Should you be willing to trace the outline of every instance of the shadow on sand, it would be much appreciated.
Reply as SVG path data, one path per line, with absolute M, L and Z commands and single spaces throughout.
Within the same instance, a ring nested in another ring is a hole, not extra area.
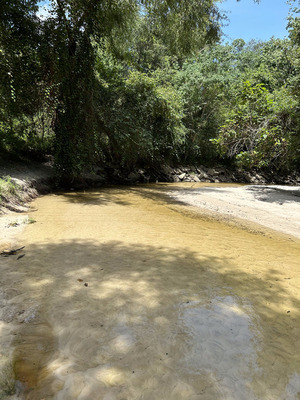
M 56 398 L 61 399 L 103 399 L 109 394 L 114 399 L 192 399 L 229 398 L 233 399 L 286 398 L 286 388 L 291 386 L 290 379 L 300 374 L 300 313 L 283 312 L 280 305 L 289 301 L 295 309 L 300 309 L 299 297 L 291 298 L 286 279 L 283 274 L 272 268 L 262 277 L 232 269 L 230 259 L 204 256 L 189 251 L 142 245 L 124 245 L 120 241 L 96 245 L 91 241 L 74 241 L 37 246 L 33 244 L 26 248 L 26 256 L 21 260 L 9 259 L 11 277 L 22 275 L 18 290 L 9 299 L 15 306 L 15 314 L 21 322 L 15 340 L 14 365 L 18 390 L 25 399 L 35 400 Z M 92 195 L 88 202 L 99 202 Z

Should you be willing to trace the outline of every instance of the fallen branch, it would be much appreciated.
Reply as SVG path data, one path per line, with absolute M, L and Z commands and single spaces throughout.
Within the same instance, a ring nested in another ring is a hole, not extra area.
M 0 253 L 1 256 L 6 257 L 10 256 L 11 255 L 16 255 L 17 252 L 23 249 L 24 249 L 25 246 L 21 247 L 17 249 L 13 249 L 8 251 L 7 250 Z

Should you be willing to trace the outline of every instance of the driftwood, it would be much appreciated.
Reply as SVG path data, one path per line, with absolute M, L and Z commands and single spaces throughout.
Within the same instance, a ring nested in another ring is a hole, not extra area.
M 11 255 L 16 255 L 18 251 L 22 250 L 22 248 L 23 250 L 25 246 L 19 248 L 18 249 L 6 250 L 0 253 L 1 256 L 6 257 L 10 256 Z

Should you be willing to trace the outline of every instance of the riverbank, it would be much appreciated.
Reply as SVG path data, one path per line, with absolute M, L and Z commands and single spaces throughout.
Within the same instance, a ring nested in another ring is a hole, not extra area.
M 31 201 L 40 195 L 48 193 L 53 189 L 54 173 L 51 163 L 20 163 L 15 162 L 11 163 L 8 162 L 4 165 L 0 165 L 0 230 L 1 234 L 0 241 L 0 251 L 11 247 L 15 237 L 19 234 L 28 223 L 34 222 L 34 220 L 28 217 L 28 213 Z
M 17 212 L 23 212 L 27 210 L 31 200 L 35 198 L 40 194 L 48 193 L 53 189 L 54 177 L 54 171 L 51 162 L 37 163 L 28 163 L 14 162 L 12 163 L 7 163 L 4 165 L 0 165 L 0 179 L 2 182 L 2 186 L 7 181 L 8 185 L 7 191 L 6 189 L 0 186 L 0 193 L 1 197 L 0 208 L 0 214 L 7 210 Z
M 211 217 L 221 218 L 227 221 L 237 219 L 251 222 L 299 238 L 300 234 L 300 177 L 296 175 L 287 175 L 283 177 L 271 172 L 264 174 L 256 172 L 234 171 L 219 167 L 211 168 L 203 166 L 195 167 L 191 166 L 172 168 L 168 166 L 163 166 L 159 169 L 138 169 L 131 172 L 119 170 L 115 168 L 97 169 L 94 173 L 86 174 L 83 180 L 71 183 L 65 190 L 80 190 L 90 187 L 97 187 L 112 184 L 123 184 L 132 185 L 151 182 L 174 182 L 174 189 L 167 194 L 178 201 L 197 208 Z M 5 194 L 0 190 L 1 197 L 0 212 L 1 247 L 7 247 L 26 224 L 34 222 L 28 218 L 27 211 L 29 211 L 31 200 L 42 194 L 48 193 L 56 189 L 53 166 L 50 161 L 43 163 L 13 163 L 0 166 L 0 178 L 8 181 L 10 188 Z

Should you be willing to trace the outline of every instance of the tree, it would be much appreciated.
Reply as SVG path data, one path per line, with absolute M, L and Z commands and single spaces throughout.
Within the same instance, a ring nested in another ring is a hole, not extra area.
M 56 111 L 55 125 L 56 145 L 56 164 L 59 174 L 66 176 L 78 175 L 88 163 L 93 161 L 95 154 L 95 134 L 101 125 L 95 109 L 95 73 L 96 47 L 103 46 L 105 39 L 115 44 L 126 41 L 124 33 L 133 26 L 138 14 L 142 12 L 152 23 L 151 31 L 153 35 L 159 34 L 166 46 L 170 48 L 174 53 L 183 55 L 202 45 L 205 41 L 217 38 L 220 31 L 219 21 L 220 15 L 215 5 L 215 0 L 206 0 L 201 2 L 188 0 L 178 2 L 174 0 L 164 1 L 155 0 L 142 2 L 130 0 L 116 2 L 92 0 L 88 2 L 77 0 L 52 0 L 51 16 L 46 22 L 52 33 L 52 41 L 56 49 L 55 70 L 56 80 L 59 84 L 58 105 Z M 170 32 L 163 37 L 161 26 L 170 27 Z
M 27 117 L 32 117 L 37 110 L 39 105 L 39 90 L 40 72 L 37 51 L 39 44 L 39 37 L 38 32 L 39 24 L 36 15 L 37 8 L 36 1 L 32 0 L 25 2 L 18 0 L 11 2 L 0 2 L 0 96 L 1 100 L 0 107 L 0 147 L 8 147 L 16 142 L 21 140 L 22 128 L 19 127 L 23 119 Z
M 15 121 L 32 119 L 32 127 L 38 118 L 55 132 L 55 163 L 59 176 L 69 179 L 78 175 L 90 164 L 97 160 L 112 157 L 119 162 L 130 163 L 176 157 L 188 158 L 216 156 L 209 139 L 216 136 L 217 128 L 222 119 L 225 105 L 230 103 L 238 89 L 233 80 L 244 73 L 248 73 L 246 58 L 251 55 L 243 42 L 237 41 L 233 46 L 212 48 L 207 45 L 217 42 L 220 36 L 223 16 L 217 6 L 217 0 L 141 0 L 89 0 L 49 0 L 49 16 L 45 20 L 37 18 L 37 0 L 14 0 L 10 2 L 2 2 L 3 22 L 1 26 L 0 49 L 4 61 L 0 66 L 4 79 L 0 89 L 5 101 L 3 121 L 12 121 L 10 131 L 16 131 Z M 17 137 L 30 130 L 21 126 Z M 186 57 L 192 53 L 195 57 L 187 61 Z M 25 72 L 20 69 L 21 64 L 26 66 Z M 260 75 L 266 76 L 266 68 Z
M 297 99 L 295 80 L 299 79 L 299 73 L 295 63 L 295 48 L 289 39 L 272 39 L 266 42 L 252 41 L 248 43 L 236 39 L 232 44 L 209 46 L 203 49 L 197 56 L 187 60 L 176 74 L 176 81 L 184 103 L 184 124 L 187 131 L 182 152 L 184 159 L 199 162 L 216 161 L 219 153 L 223 161 L 232 161 L 243 167 L 269 167 L 284 168 L 291 167 L 299 160 L 298 145 L 299 115 L 298 117 L 299 103 Z M 211 144 L 218 144 L 214 148 Z
M 292 166 L 299 157 L 295 152 L 294 143 L 294 137 L 297 132 L 299 119 L 296 112 L 297 102 L 291 95 L 287 89 L 283 88 L 271 94 L 263 84 L 253 84 L 249 81 L 245 81 L 241 90 L 237 95 L 235 102 L 226 114 L 226 118 L 224 123 L 220 128 L 218 138 L 212 140 L 218 147 L 220 154 L 234 160 L 238 166 L 248 168 L 274 168 L 283 170 Z
M 184 110 L 184 117 L 183 121 L 186 128 L 187 132 L 183 145 L 181 147 L 181 156 L 183 160 L 191 162 L 211 162 L 218 156 L 210 140 L 217 136 L 218 128 L 222 121 L 222 109 L 228 104 L 237 76 L 237 69 L 233 68 L 235 56 L 231 46 L 227 45 L 214 45 L 203 48 L 196 56 L 186 60 L 181 69 L 178 70 L 175 77 L 175 81 L 183 100 Z
M 131 168 L 138 164 L 153 164 L 163 161 L 169 161 L 175 156 L 178 145 L 184 139 L 185 131 L 182 121 L 182 106 L 179 94 L 171 83 L 167 72 L 161 69 L 150 72 L 144 72 L 127 68 L 126 63 L 122 63 L 103 50 L 98 52 L 96 67 L 98 79 L 98 115 L 102 123 L 101 129 L 97 135 L 100 142 L 97 148 L 101 155 L 110 162 L 123 167 Z
M 298 6 L 299 7 L 295 6 L 296 0 L 291 0 L 289 1 L 290 7 L 290 12 L 289 12 L 287 28 L 289 32 L 289 36 L 292 42 L 296 45 L 300 46 L 300 19 L 299 15 L 300 13 L 299 0 L 298 1 Z

